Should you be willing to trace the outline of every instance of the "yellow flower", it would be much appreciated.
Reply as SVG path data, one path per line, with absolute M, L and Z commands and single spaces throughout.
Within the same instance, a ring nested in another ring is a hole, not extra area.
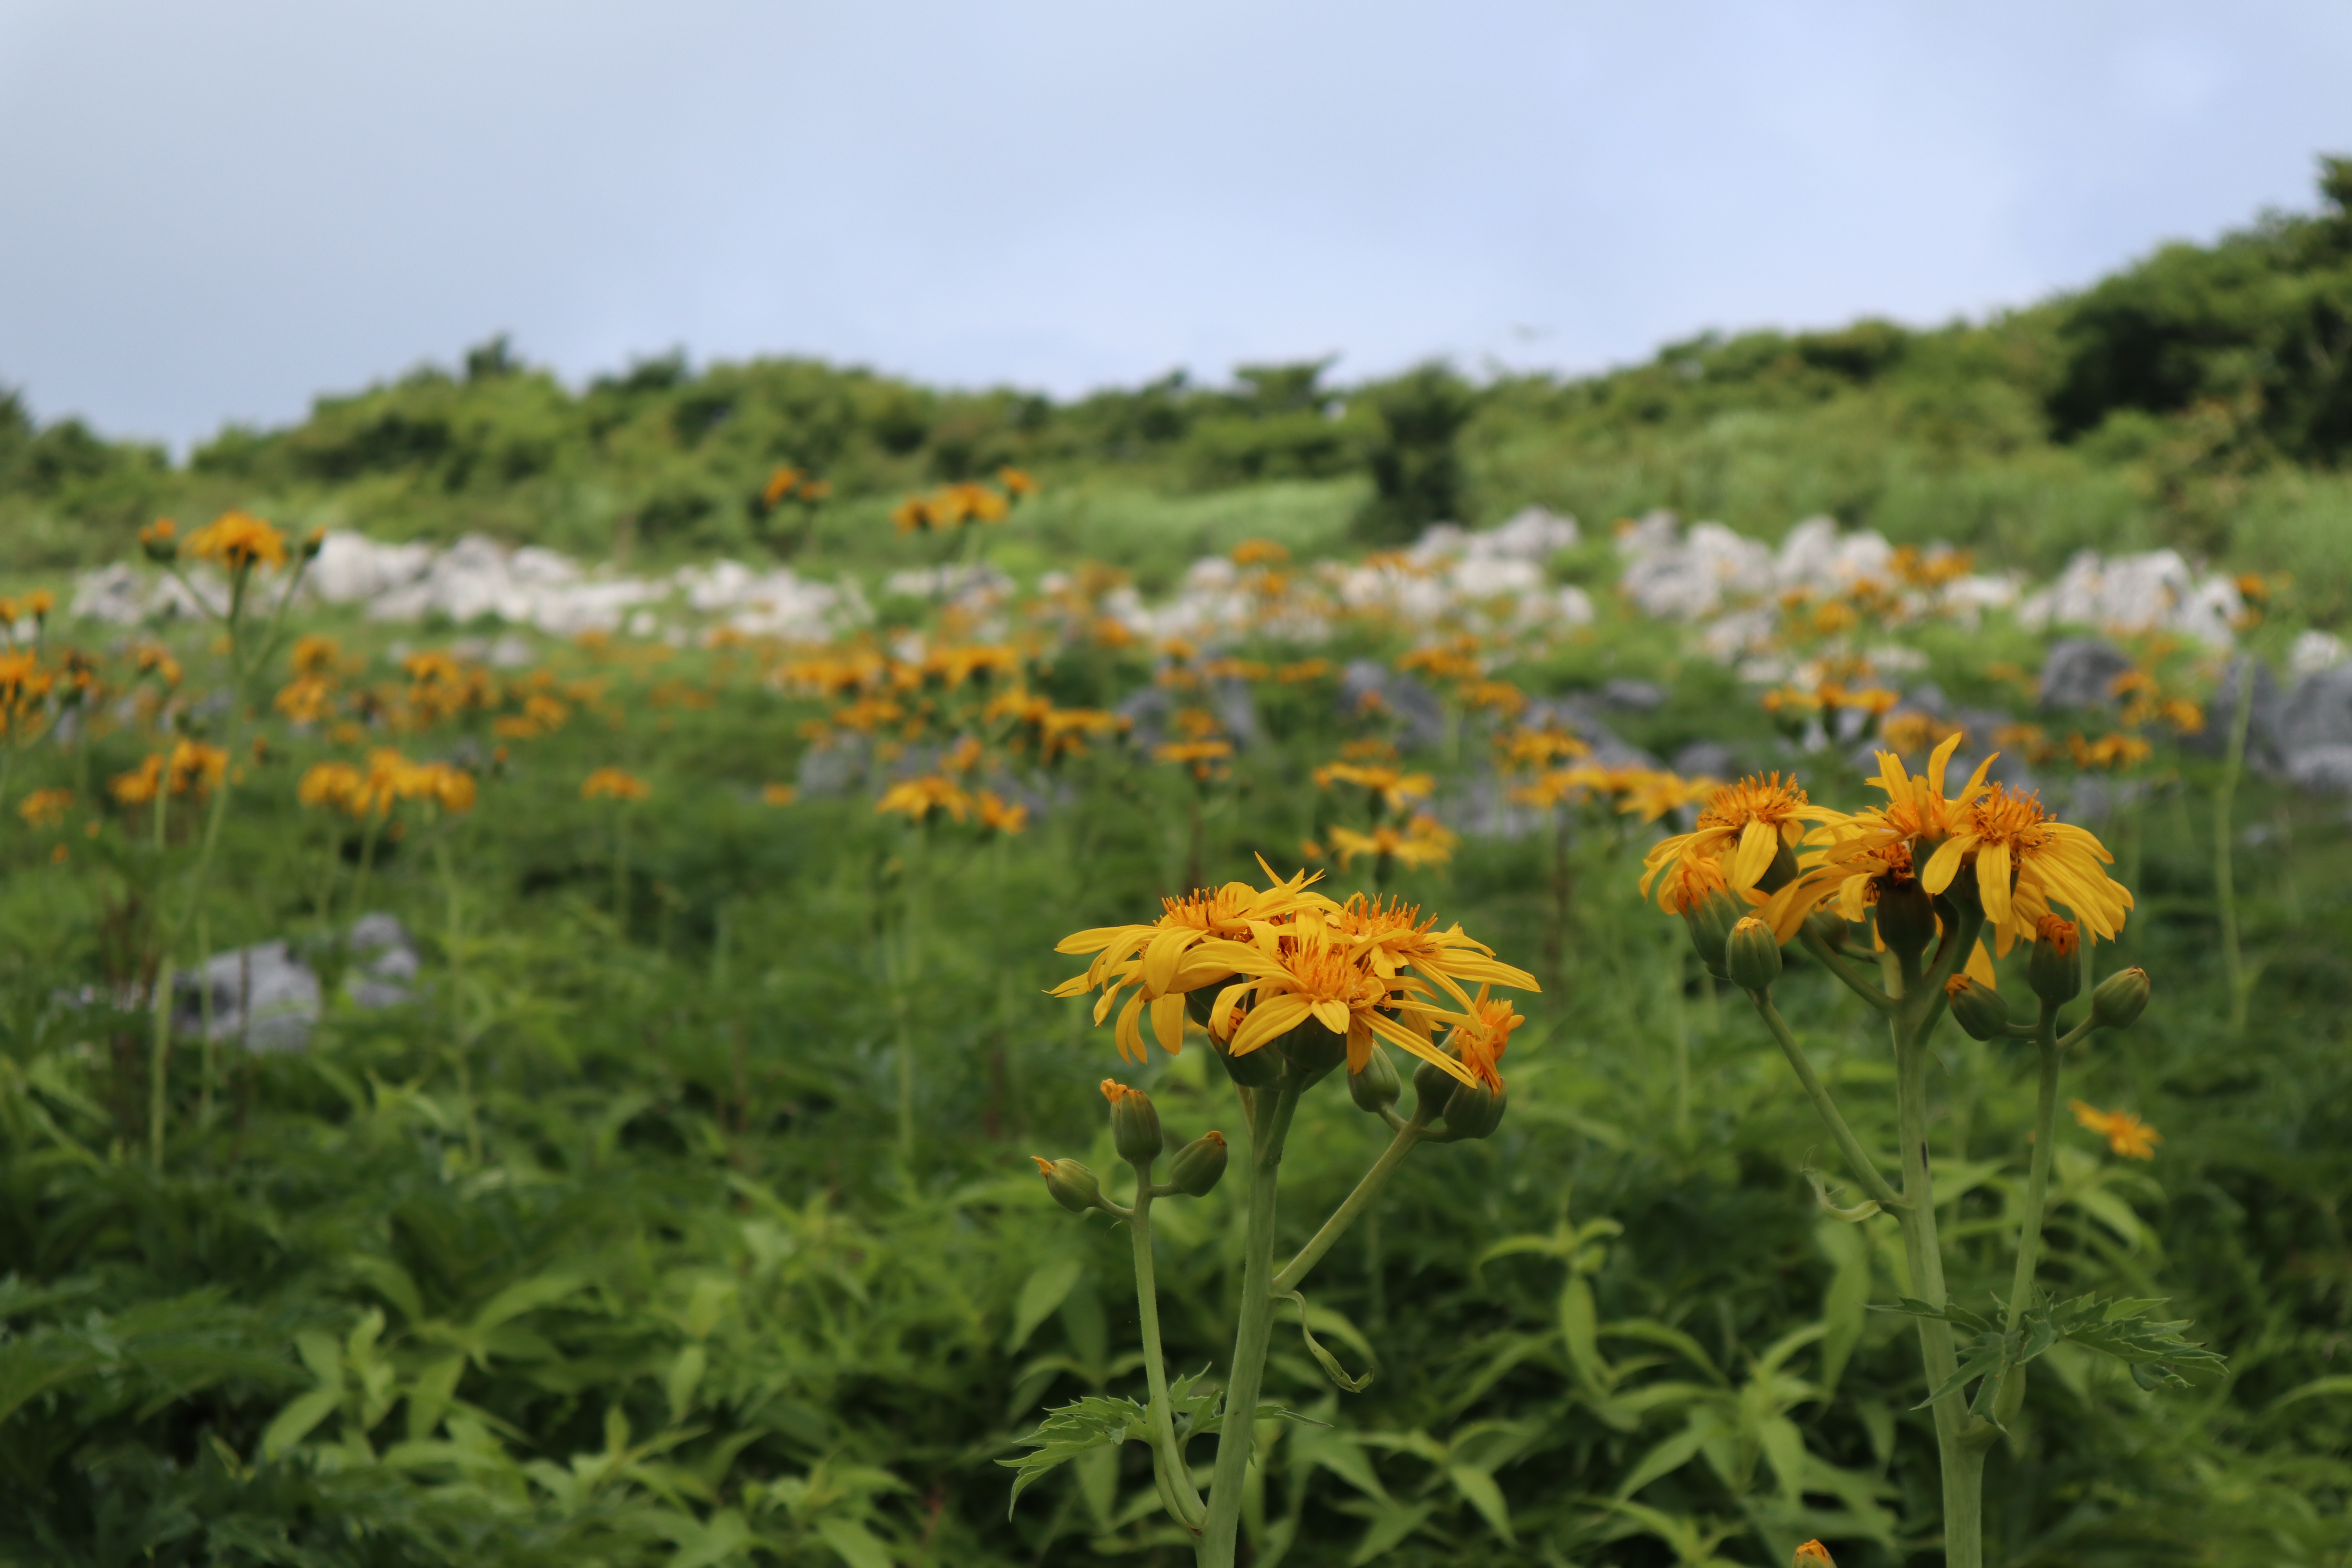
M 1434 918 L 1422 920 L 1419 908 L 1394 898 L 1384 902 L 1358 893 L 1327 915 L 1328 921 L 1348 944 L 1350 954 L 1383 978 L 1393 978 L 1408 968 L 1439 984 L 1466 1010 L 1474 1005 L 1463 988 L 1465 984 L 1489 985 L 1497 984 L 1532 992 L 1541 990 L 1532 974 L 1496 960 L 1491 948 L 1469 937 L 1457 923 L 1440 932 Z
M 761 493 L 762 504 L 772 509 L 789 496 L 800 486 L 804 476 L 797 469 L 789 466 L 780 466 L 773 469 L 763 486 Z
M 1937 744 L 1923 773 L 1909 775 L 1900 757 L 1892 752 L 1878 752 L 1880 773 L 1871 783 L 1888 795 L 1888 805 L 1854 815 L 1853 823 L 1893 836 L 1936 845 L 1951 834 L 1961 822 L 1969 806 L 1987 790 L 1986 774 L 1997 753 L 1990 753 L 1981 762 L 1958 796 L 1948 798 L 1943 794 L 1946 767 L 1965 735 L 1956 731 Z
M 61 823 L 74 798 L 72 791 L 60 788 L 49 788 L 32 791 L 19 805 L 19 815 L 28 826 L 38 828 L 55 827 Z
M 2069 1103 L 2080 1126 L 2105 1138 L 2113 1153 L 2122 1157 L 2151 1162 L 2155 1145 L 2163 1142 L 2162 1135 L 2129 1110 L 2102 1111 L 2080 1100 L 2073 1100 Z
M 2080 827 L 2051 819 L 2038 799 L 1997 786 L 1970 802 L 1919 875 L 1923 886 L 1932 894 L 1942 894 L 1961 872 L 1964 862 L 1973 860 L 1979 900 L 2004 951 L 2016 935 L 2026 935 L 2053 901 L 2066 907 L 2100 939 L 2113 941 L 2135 902 L 2130 891 L 2110 879 L 2103 868 L 2114 858 L 2095 836 Z
M 1025 471 L 1017 468 L 1008 466 L 999 468 L 997 476 L 998 481 L 1008 494 L 1017 498 L 1035 494 L 1039 488 L 1035 479 Z
M 1318 788 L 1328 789 L 1340 783 L 1360 785 L 1375 796 L 1391 811 L 1402 812 L 1412 803 L 1427 798 L 1433 789 L 1433 779 L 1429 773 L 1406 773 L 1392 766 L 1337 762 L 1317 769 L 1312 776 Z
M 110 782 L 109 790 L 118 803 L 126 805 L 142 805 L 154 801 L 161 787 L 164 759 L 160 753 L 151 753 L 135 768 L 117 775 Z
M 763 786 L 761 794 L 763 802 L 770 806 L 783 807 L 793 805 L 797 795 L 793 786 L 785 784 L 771 782 Z
M 175 743 L 168 761 L 169 788 L 173 795 L 195 794 L 200 795 L 219 785 L 226 774 L 228 758 L 226 750 L 202 742 L 184 739 Z
M 936 813 L 944 812 L 960 824 L 968 821 L 975 803 L 971 795 L 945 774 L 929 774 L 902 781 L 886 791 L 876 805 L 877 814 L 901 814 L 919 826 L 929 821 Z
M 1284 562 L 1290 559 L 1291 552 L 1279 542 L 1259 539 L 1244 541 L 1231 551 L 1230 558 L 1236 566 L 1245 567 L 1260 564 Z
M 1376 826 L 1370 835 L 1336 824 L 1329 831 L 1330 847 L 1344 868 L 1349 868 L 1358 856 L 1370 856 L 1410 868 L 1446 864 L 1459 837 L 1426 814 L 1416 815 L 1403 830 L 1387 823 Z
M 1710 793 L 1694 832 L 1669 837 L 1654 847 L 1645 858 L 1641 888 L 1645 897 L 1664 868 L 1690 858 L 1723 863 L 1727 886 L 1741 893 L 1755 887 L 1784 847 L 1792 850 L 1804 838 L 1806 824 L 1836 821 L 1839 814 L 1811 804 L 1793 777 L 1784 782 L 1777 772 L 1769 775 L 1754 775 Z
M 246 513 L 232 510 L 191 534 L 186 542 L 187 552 L 195 558 L 215 560 L 234 574 L 248 571 L 259 564 L 275 568 L 284 564 L 288 555 L 284 537 L 274 526 Z
M 307 771 L 298 785 L 298 801 L 302 806 L 317 809 L 344 810 L 358 815 L 356 804 L 364 795 L 366 780 L 361 771 L 348 763 L 331 761 L 316 763 Z
M 1027 824 L 1029 807 L 1024 804 L 1008 803 L 992 792 L 983 789 L 977 794 L 977 812 L 982 826 L 1011 836 L 1024 831 Z
M 1506 1086 L 1498 1066 L 1512 1031 L 1528 1021 L 1509 1001 L 1491 1001 L 1483 984 L 1466 1017 L 1455 1026 L 1449 1037 L 1448 1046 L 1475 1079 L 1496 1094 L 1503 1093 Z
M 649 784 L 620 769 L 607 766 L 594 770 L 583 784 L 580 794 L 583 800 L 608 798 L 623 802 L 635 802 L 647 798 L 652 791 Z
M 1201 956 L 1230 963 L 1239 980 L 1221 992 L 1212 1008 L 1213 1027 L 1230 1027 L 1227 1048 L 1233 1056 L 1248 1055 L 1310 1020 L 1345 1040 L 1349 1070 L 1362 1071 L 1376 1038 L 1437 1065 L 1463 1082 L 1475 1081 L 1475 1073 L 1435 1046 L 1429 1037 L 1435 1023 L 1446 1017 L 1423 1005 L 1412 980 L 1382 978 L 1352 958 L 1328 926 L 1310 914 L 1295 921 L 1272 947 L 1219 942 Z M 1232 1007 L 1247 994 L 1255 999 L 1235 1025 Z
M 1827 1550 L 1819 1540 L 1809 1540 L 1799 1546 L 1792 1556 L 1791 1568 L 1836 1568 L 1833 1560 Z
M 1220 772 L 1216 765 L 1234 754 L 1232 742 L 1222 738 L 1161 743 L 1154 749 L 1154 759 L 1159 762 L 1189 767 L 1196 781 L 1205 783 Z
M 1121 990 L 1131 984 L 1138 988 L 1118 1023 L 1120 1052 L 1139 1062 L 1145 1058 L 1139 1026 L 1141 1011 L 1148 1005 L 1156 1038 L 1172 1055 L 1181 1050 L 1185 994 L 1229 979 L 1235 972 L 1229 963 L 1187 964 L 1187 957 L 1205 943 L 1271 942 L 1276 924 L 1304 910 L 1336 913 L 1338 906 L 1310 887 L 1322 874 L 1301 871 L 1288 880 L 1278 879 L 1261 857 L 1259 863 L 1270 885 L 1262 890 L 1239 880 L 1178 899 L 1162 899 L 1163 913 L 1156 922 L 1087 929 L 1063 938 L 1055 951 L 1067 955 L 1096 954 L 1087 972 L 1059 984 L 1051 994 L 1067 998 L 1102 987 L 1094 1022 L 1104 1022 Z

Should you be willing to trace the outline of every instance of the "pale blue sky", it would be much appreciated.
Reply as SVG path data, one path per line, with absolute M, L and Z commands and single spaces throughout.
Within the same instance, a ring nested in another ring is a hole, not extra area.
M 1711 326 L 1823 325 L 1869 312 L 1928 322 L 2075 286 L 2167 237 L 2206 237 L 2268 205 L 2310 206 L 2315 153 L 2352 147 L 2352 7 L 2342 5 L 1689 3 L 1433 5 L 1005 0 L 991 5 L 448 0 L 0 0 L 0 374 L 42 413 L 184 443 L 229 420 L 287 421 L 318 391 L 352 388 L 506 330 L 524 354 L 576 378 L 678 344 L 698 359 L 803 352 L 962 384 L 1011 382 L 1066 393 L 1184 366 L 1213 381 L 1237 361 L 1340 353 L 1343 377 L 1446 353 L 1463 364 L 1597 369 Z

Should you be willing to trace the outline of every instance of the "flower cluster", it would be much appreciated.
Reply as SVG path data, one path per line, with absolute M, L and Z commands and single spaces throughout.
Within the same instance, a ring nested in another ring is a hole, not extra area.
M 1307 872 L 1282 880 L 1260 861 L 1270 885 L 1259 889 L 1241 881 L 1166 900 L 1158 921 L 1076 931 L 1056 947 L 1062 953 L 1095 955 L 1087 971 L 1057 986 L 1055 995 L 1076 996 L 1100 990 L 1094 1015 L 1101 1023 L 1118 1008 L 1115 1036 L 1121 1056 L 1140 1064 L 1148 1055 L 1144 1029 L 1170 1054 L 1179 1052 L 1188 1019 L 1202 1027 L 1238 1080 L 1247 1081 L 1258 1055 L 1268 1079 L 1286 1060 L 1311 1072 L 1345 1061 L 1351 1074 L 1365 1070 L 1376 1041 L 1388 1043 L 1462 1081 L 1501 1089 L 1499 1058 L 1520 1017 L 1509 1003 L 1489 997 L 1490 987 L 1538 990 L 1532 976 L 1501 961 L 1456 924 L 1442 931 L 1415 906 L 1354 896 L 1343 904 L 1314 890 Z
M 1946 770 L 1963 736 L 1955 733 L 1938 744 L 1923 773 L 1912 774 L 1896 753 L 1881 751 L 1874 786 L 1886 795 L 1885 804 L 1849 814 L 1813 805 L 1793 779 L 1753 777 L 1712 792 L 1694 831 L 1663 839 L 1647 856 L 1642 885 L 1668 912 L 1689 913 L 1716 890 L 1743 900 L 1785 943 L 1816 910 L 1833 910 L 1849 922 L 1873 919 L 1891 898 L 1962 899 L 1980 908 L 1996 952 L 2004 955 L 2019 939 L 2033 942 L 2056 907 L 2099 940 L 2114 941 L 2134 903 L 2131 893 L 2105 874 L 2113 858 L 2093 834 L 2053 818 L 2038 798 L 1986 781 L 1993 752 L 1954 794 L 1946 794 Z
M 473 774 L 446 762 L 415 763 L 389 748 L 372 752 L 364 768 L 341 761 L 320 762 L 308 770 L 298 786 L 298 801 L 308 808 L 339 811 L 358 818 L 384 818 L 403 799 L 426 802 L 453 816 L 470 812 L 477 799 L 477 784 Z

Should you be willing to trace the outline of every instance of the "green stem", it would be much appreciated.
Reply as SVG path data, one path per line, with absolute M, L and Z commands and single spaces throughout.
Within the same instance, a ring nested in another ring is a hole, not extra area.
M 1808 951 L 1832 974 L 1861 998 L 1881 1011 L 1890 1011 L 1895 1005 L 1894 999 L 1879 987 L 1868 981 L 1808 926 L 1801 929 L 1800 938 Z
M 1765 993 L 1752 994 L 1755 1004 L 1819 1114 L 1828 1127 L 1852 1171 L 1868 1194 L 1885 1207 L 1898 1211 L 1907 1206 L 1908 1199 L 1893 1189 L 1848 1125 L 1787 1024 Z
M 2230 1001 L 2230 1026 L 2232 1036 L 2242 1034 L 2247 1016 L 2248 991 L 2243 968 L 2232 864 L 2234 792 L 2242 770 L 2252 705 L 2252 668 L 2250 656 L 2241 666 L 2223 774 L 2215 795 L 2215 873 L 2222 940 L 2222 954 Z
M 2037 1111 L 2025 1207 L 2021 1225 L 2015 1269 L 2005 1324 L 2007 1330 L 2015 1331 L 2028 1307 L 2038 1263 L 2054 1135 L 2054 1120 L 2059 1058 L 2055 1040 L 2055 1009 L 2043 1005 L 2036 1038 L 2039 1059 Z
M 1391 1143 L 1312 1238 L 1274 1279 L 1270 1290 L 1277 1297 L 1296 1290 L 1305 1277 L 1363 1213 L 1402 1160 L 1425 1135 L 1425 1124 L 1418 1111 L 1413 1119 L 1397 1131 Z
M 1906 1206 L 1898 1212 L 1915 1296 L 1931 1307 L 1943 1308 L 1948 1299 L 1936 1215 L 1927 1138 L 1926 1072 L 1928 1055 L 1924 1043 L 1924 1027 L 1906 1033 L 1898 1023 L 1895 1031 L 1898 1119 Z M 1968 1441 L 1965 1392 L 1954 1391 L 1931 1407 L 1939 1452 L 1943 1499 L 1946 1568 L 1981 1568 L 1981 1450 Z M 1942 1320 L 1916 1319 L 1928 1386 L 1940 1386 L 1958 1368 L 1951 1326 Z
M 1271 1289 L 1278 1172 L 1284 1142 L 1301 1091 L 1286 1085 L 1256 1094 L 1251 1118 L 1252 1155 L 1244 1234 L 1244 1266 L 1239 1321 L 1226 1392 L 1203 1535 L 1198 1544 L 1199 1568 L 1234 1568 L 1245 1478 L 1253 1447 L 1255 1417 L 1267 1352 L 1275 1298 Z
M 1168 1392 L 1156 1296 L 1155 1268 L 1150 1224 L 1150 1210 L 1153 1194 L 1148 1163 L 1133 1162 L 1138 1184 L 1130 1225 L 1144 1363 L 1150 1395 L 1150 1415 L 1154 1468 L 1161 1492 L 1171 1512 L 1189 1531 L 1199 1532 L 1206 1512 L 1189 1475 L 1174 1436 L 1172 1408 Z
M 208 919 L 200 914 L 197 923 L 198 961 L 197 969 L 200 988 L 201 1072 L 198 1125 L 200 1135 L 211 1123 L 216 1068 L 213 990 L 210 975 L 211 949 Z
M 170 1009 L 173 980 L 173 957 L 168 950 L 159 954 L 155 975 L 152 987 L 152 1038 L 151 1055 L 150 1117 L 149 1135 L 151 1163 L 159 1173 L 163 1167 L 170 1045 Z

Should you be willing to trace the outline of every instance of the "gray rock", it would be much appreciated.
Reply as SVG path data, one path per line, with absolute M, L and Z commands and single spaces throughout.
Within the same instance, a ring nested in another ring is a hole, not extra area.
M 2289 754 L 2285 769 L 2287 778 L 2299 786 L 2316 794 L 2352 795 L 2352 744 L 2327 744 L 2312 746 Z
M 1663 706 L 1670 696 L 1665 688 L 1652 682 L 1623 679 L 1613 679 L 1605 682 L 1601 689 L 1601 700 L 1607 707 L 1635 711 L 1650 711 Z
M 2045 709 L 2101 708 L 2114 702 L 2114 680 L 2134 668 L 2134 660 L 2111 644 L 2096 638 L 2070 638 L 2054 643 L 2048 651 L 2041 678 L 2040 701 Z
M 2329 765 L 2316 759 L 2327 749 L 2352 746 L 2352 664 L 2311 673 L 2298 679 L 2284 703 L 2279 720 L 2279 749 L 2288 776 L 2326 777 Z M 2255 715 L 2261 713 L 2258 685 Z
M 1403 750 L 1423 750 L 1441 745 L 1446 736 L 1443 704 L 1433 689 L 1373 659 L 1351 659 L 1343 672 L 1338 697 L 1338 710 L 1344 719 L 1360 713 L 1366 695 L 1376 695 L 1405 725 L 1399 742 Z
M 2206 710 L 2203 729 L 2181 737 L 2183 747 L 2196 753 L 2215 757 L 2225 755 L 2236 719 L 2238 695 L 2252 670 L 2252 709 L 2248 718 L 2246 755 L 2250 764 L 2271 773 L 2287 771 L 2282 747 L 2282 726 L 2287 703 L 2269 665 L 2242 654 L 2233 659 Z
M 1698 741 L 1686 745 L 1675 753 L 1670 763 L 1672 771 L 1685 778 L 1709 777 L 1728 782 L 1738 776 L 1740 770 L 1738 759 L 1729 748 L 1715 742 Z
M 322 1011 L 322 990 L 316 972 L 281 939 L 215 955 L 200 970 L 174 975 L 173 1020 L 177 1033 L 203 1035 L 207 992 L 211 1016 L 210 1037 L 260 1053 L 304 1050 Z M 344 993 L 354 1006 L 373 1010 L 411 1001 L 421 960 L 403 924 L 391 913 L 377 911 L 363 915 L 351 930 L 351 963 L 343 983 Z

